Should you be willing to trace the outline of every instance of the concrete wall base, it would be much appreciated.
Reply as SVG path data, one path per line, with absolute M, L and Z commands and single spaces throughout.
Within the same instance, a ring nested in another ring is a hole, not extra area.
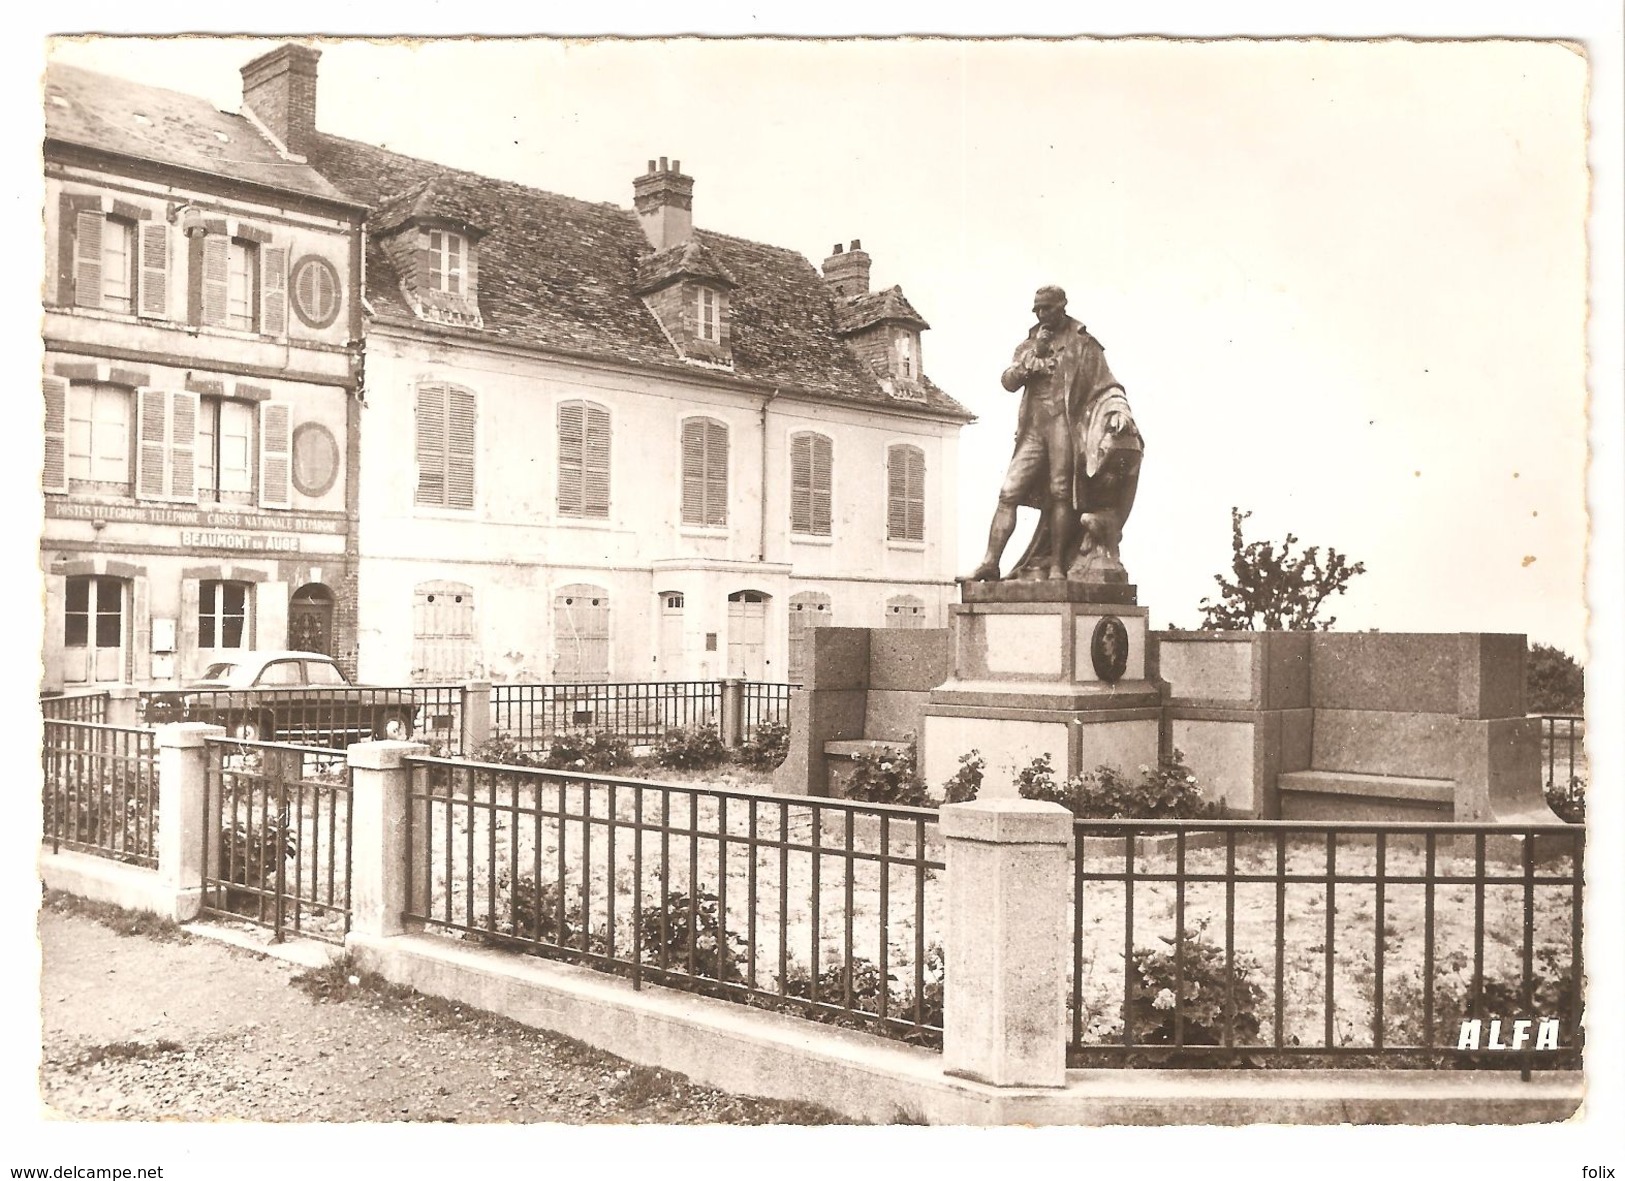
M 1514 1073 L 1402 1071 L 1242 1071 L 1070 1070 L 1064 1088 L 1002 1088 L 944 1075 L 940 1055 L 880 1038 L 653 986 L 637 991 L 625 980 L 582 968 L 421 935 L 353 936 L 346 943 L 363 965 L 394 982 L 570 1036 L 632 1061 L 683 1073 L 700 1083 L 742 1094 L 816 1102 L 858 1121 L 882 1123 L 916 1120 L 942 1125 L 1145 1125 L 1277 1123 L 1480 1124 L 1563 1121 L 1578 1109 L 1584 1089 L 1578 1073 L 1543 1075 L 1522 1083 Z
M 201 891 L 197 888 L 178 890 L 163 882 L 156 871 L 87 854 L 69 851 L 56 852 L 42 851 L 39 863 L 40 877 L 46 888 L 135 911 L 150 913 L 175 921 L 183 922 L 193 920 L 200 911 Z

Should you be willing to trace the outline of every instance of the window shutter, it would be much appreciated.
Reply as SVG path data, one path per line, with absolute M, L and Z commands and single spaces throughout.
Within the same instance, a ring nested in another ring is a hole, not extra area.
M 813 436 L 799 433 L 791 438 L 791 524 L 792 532 L 805 534 L 813 531 L 812 494 L 812 450 Z
M 822 435 L 811 438 L 810 470 L 811 496 L 811 532 L 821 536 L 829 536 L 832 530 L 832 441 Z
M 150 219 L 139 223 L 139 291 L 137 305 L 139 315 L 152 318 L 168 318 L 168 304 L 169 226 L 164 220 Z
M 728 472 L 728 433 L 725 425 L 708 420 L 705 424 L 706 444 L 705 475 L 706 479 L 705 496 L 705 520 L 708 525 L 723 526 L 727 524 Z
M 168 452 L 170 498 L 179 501 L 195 501 L 197 497 L 197 446 L 199 411 L 199 398 L 197 394 L 185 391 L 173 391 L 168 394 L 170 413 L 170 430 Z
M 611 432 L 610 415 L 604 408 L 588 405 L 585 411 L 585 435 L 583 511 L 588 516 L 608 518 L 610 506 L 610 480 Z
M 68 488 L 66 452 L 68 381 L 53 375 L 43 375 L 42 385 L 45 407 L 44 436 L 44 457 L 42 489 L 49 492 L 66 492 Z
M 417 393 L 416 444 L 418 471 L 417 504 L 440 506 L 445 504 L 445 473 L 446 467 L 445 444 L 445 388 L 437 385 L 419 386 Z
M 906 502 L 906 527 L 908 540 L 924 541 L 924 452 L 911 448 L 906 451 L 908 462 L 907 466 L 908 476 L 905 492 Z
M 704 500 L 705 425 L 703 420 L 689 419 L 683 423 L 681 448 L 682 482 L 681 520 L 684 524 L 705 525 Z
M 470 509 L 474 508 L 475 474 L 476 406 L 474 395 L 467 391 L 453 388 L 448 391 L 448 424 L 446 472 L 447 507 Z
M 287 334 L 287 269 L 288 253 L 285 247 L 261 247 L 261 282 L 260 329 L 263 334 L 281 337 Z
M 563 515 L 578 516 L 584 514 L 584 404 L 579 402 L 561 403 L 558 409 L 558 511 Z
M 203 239 L 201 286 L 202 290 L 201 319 L 204 325 L 219 326 L 226 324 L 229 281 L 229 240 L 222 235 L 212 233 Z
M 139 499 L 162 500 L 167 498 L 166 462 L 168 439 L 168 394 L 161 390 L 142 388 L 137 390 L 137 452 L 136 495 Z
M 291 506 L 290 484 L 291 464 L 291 407 L 289 403 L 268 401 L 260 405 L 260 490 L 259 503 L 265 508 L 287 508 Z
M 81 210 L 76 215 L 74 246 L 74 304 L 79 307 L 100 308 L 103 302 L 102 279 L 102 263 L 104 216 L 99 210 Z

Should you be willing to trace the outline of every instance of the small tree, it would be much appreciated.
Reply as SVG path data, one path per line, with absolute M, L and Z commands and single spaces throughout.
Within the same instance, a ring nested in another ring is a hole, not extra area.
M 1294 553 L 1299 538 L 1289 533 L 1278 548 L 1273 542 L 1244 542 L 1241 523 L 1252 514 L 1232 507 L 1232 579 L 1214 575 L 1222 594 L 1217 604 L 1205 598 L 1198 605 L 1203 614 L 1202 630 L 1328 630 L 1336 617 L 1318 618 L 1322 607 L 1333 594 L 1344 594 L 1349 580 L 1365 571 L 1363 562 L 1348 562 L 1347 556 L 1327 546 L 1323 563 L 1318 545 Z
M 1579 714 L 1584 705 L 1584 671 L 1576 660 L 1560 649 L 1534 642 L 1529 649 L 1526 667 L 1526 707 L 1529 712 L 1545 714 Z

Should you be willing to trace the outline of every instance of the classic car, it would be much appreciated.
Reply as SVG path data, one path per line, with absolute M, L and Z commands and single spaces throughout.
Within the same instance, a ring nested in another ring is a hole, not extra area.
M 195 721 L 224 725 L 233 737 L 247 741 L 308 741 L 327 745 L 346 740 L 357 741 L 369 738 L 408 739 L 414 731 L 415 704 L 410 690 L 353 686 L 330 657 L 317 653 L 294 651 L 245 651 L 206 667 L 200 679 L 174 691 L 153 693 L 146 696 L 145 720 L 150 724 L 174 721 Z

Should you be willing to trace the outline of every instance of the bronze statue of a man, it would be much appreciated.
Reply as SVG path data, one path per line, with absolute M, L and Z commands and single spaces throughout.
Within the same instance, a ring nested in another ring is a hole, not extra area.
M 1028 549 L 1009 576 L 1127 582 L 1118 551 L 1122 529 L 1134 502 L 1143 443 L 1122 388 L 1108 368 L 1101 345 L 1066 310 L 1066 294 L 1059 287 L 1045 286 L 1037 291 L 1032 309 L 1037 322 L 1017 349 L 1001 380 L 1007 391 L 1023 390 L 1015 447 L 991 525 L 987 553 L 969 580 L 998 581 L 1000 560 L 1015 527 L 1017 506 L 1040 508 L 1044 515 Z

